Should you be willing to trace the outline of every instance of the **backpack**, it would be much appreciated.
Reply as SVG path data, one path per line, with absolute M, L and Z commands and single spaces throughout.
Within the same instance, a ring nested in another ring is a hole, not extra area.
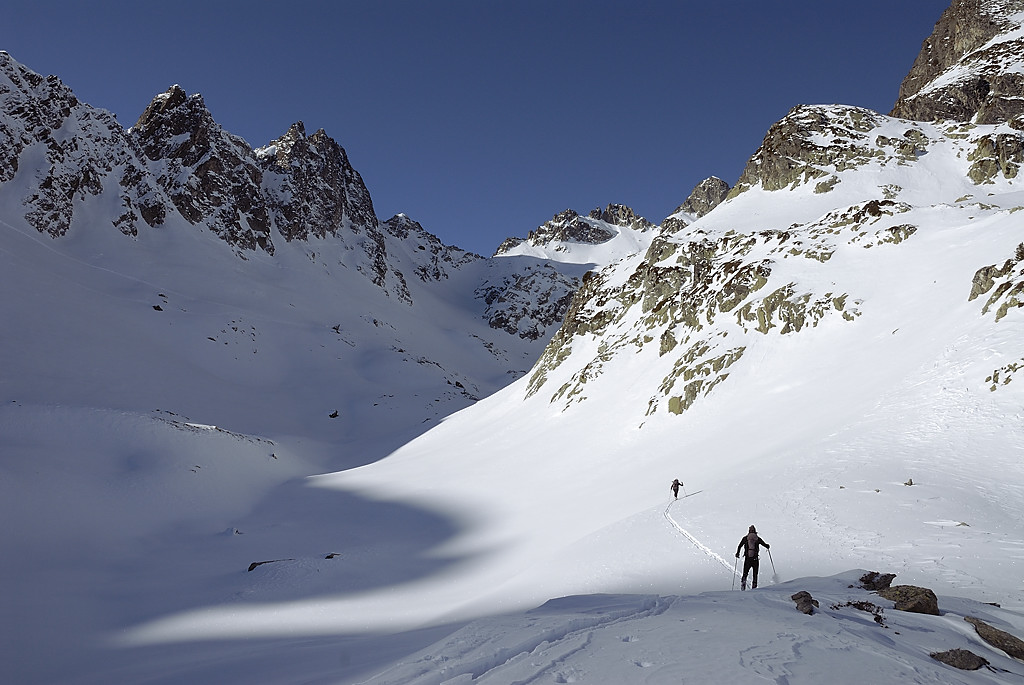
M 746 556 L 750 558 L 758 558 L 758 552 L 759 536 L 755 533 L 749 533 L 746 537 Z

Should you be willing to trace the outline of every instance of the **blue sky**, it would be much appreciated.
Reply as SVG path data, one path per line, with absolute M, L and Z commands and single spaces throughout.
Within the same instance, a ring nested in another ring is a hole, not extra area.
M 0 47 L 37 73 L 58 75 L 84 102 L 113 111 L 125 126 L 131 125 L 153 97 L 177 82 L 189 93 L 200 92 L 219 124 L 256 147 L 282 135 L 294 121 L 303 120 L 309 133 L 321 127 L 343 146 L 368 187 L 381 220 L 403 211 L 447 243 L 489 255 L 507 236 L 522 236 L 566 207 L 583 213 L 611 202 L 626 204 L 656 223 L 670 214 L 700 179 L 714 174 L 733 184 L 769 127 L 796 104 L 844 103 L 888 112 L 915 55 L 950 0 L 862 0 L 850 4 L 819 0 L 695 2 L 485 0 L 288 2 L 220 1 L 134 2 L 9 0 L 0 27 Z

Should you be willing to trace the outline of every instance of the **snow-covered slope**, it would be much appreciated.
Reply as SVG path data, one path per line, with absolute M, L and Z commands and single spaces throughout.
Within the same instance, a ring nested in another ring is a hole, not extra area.
M 27 683 L 318 682 L 424 683 L 513 682 L 1016 682 L 1024 667 L 978 638 L 966 614 L 1024 636 L 1023 404 L 1024 248 L 1020 121 L 920 123 L 847 106 L 799 106 L 771 129 L 726 200 L 702 214 L 686 212 L 642 231 L 602 217 L 562 216 L 565 225 L 614 235 L 588 243 L 554 233 L 488 261 L 447 248 L 408 219 L 353 221 L 361 202 L 319 215 L 295 199 L 304 159 L 337 163 L 322 179 L 353 182 L 331 142 L 299 130 L 229 165 L 230 137 L 196 155 L 203 136 L 162 139 L 156 161 L 99 114 L 70 105 L 46 127 L 9 128 L 21 146 L 0 186 L 2 305 L 0 439 L 0 514 L 5 517 L 0 680 Z M 543 306 L 526 312 L 500 289 L 521 281 L 552 304 L 583 268 L 623 238 L 636 242 L 584 278 L 561 327 L 530 372 L 511 383 L 549 337 Z M 939 597 L 939 617 L 896 612 L 892 602 L 853 587 L 863 568 L 897 575 L 896 583 L 931 587 Z M 736 543 L 752 523 L 771 546 L 755 592 L 736 593 Z M 960 671 L 933 661 L 930 652 L 970 648 L 998 670 Z M 329 230 L 289 240 L 281 228 L 300 215 L 338 217 Z M 119 153 L 103 164 L 68 163 L 97 140 Z M 55 238 L 27 198 L 69 220 Z M 805 616 L 789 600 L 800 589 L 820 600 L 819 612 Z M 228 203 L 238 206 L 238 223 L 207 224 Z M 30 88 L 59 92 L 58 82 L 21 74 Z M 882 623 L 853 604 L 867 601 L 883 608 Z M 685 499 L 671 499 L 671 479 L 683 480 Z

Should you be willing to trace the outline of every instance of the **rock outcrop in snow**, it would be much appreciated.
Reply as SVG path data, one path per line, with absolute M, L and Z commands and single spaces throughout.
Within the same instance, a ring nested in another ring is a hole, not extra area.
M 162 223 L 170 198 L 151 176 L 145 157 L 111 113 L 84 105 L 56 76 L 43 77 L 13 60 L 7 52 L 0 52 L 0 184 L 10 183 L 19 173 L 24 177 L 20 200 L 23 219 L 39 232 L 56 238 L 68 234 L 75 216 L 76 207 L 106 192 L 117 198 L 108 221 L 122 233 L 135 236 L 142 225 L 156 226 Z
M 1024 123 L 971 123 L 972 114 L 934 124 L 897 118 L 858 107 L 800 105 L 771 127 L 727 198 L 697 218 L 697 204 L 685 204 L 667 220 L 644 254 L 587 275 L 570 306 L 566 319 L 531 373 L 526 396 L 541 394 L 565 407 L 599 393 L 600 378 L 637 354 L 647 355 L 647 414 L 663 409 L 680 414 L 725 381 L 761 336 L 796 335 L 831 321 L 851 326 L 866 312 L 866 284 L 848 281 L 850 263 L 888 263 L 894 254 L 910 254 L 937 207 L 974 208 L 962 220 L 1004 216 L 1022 209 L 1012 193 L 1024 155 Z M 957 33 L 956 45 L 935 58 L 922 57 L 907 81 L 922 98 L 940 79 L 952 84 L 950 74 L 972 74 L 1001 86 L 971 106 L 979 121 L 1001 122 L 1015 114 L 1016 88 L 1024 6 L 1019 2 L 955 2 L 936 30 Z M 997 321 L 1022 304 L 1019 262 L 1023 247 L 1002 265 L 972 265 L 963 283 L 964 298 L 989 295 L 979 314 L 993 312 Z M 1017 362 L 991 374 L 992 387 L 1013 377 Z M 901 99 L 923 103 L 908 84 Z
M 504 256 L 526 254 L 545 257 L 554 261 L 585 263 L 596 255 L 594 262 L 603 264 L 637 251 L 639 245 L 647 243 L 657 228 L 650 221 L 638 215 L 628 206 L 610 203 L 605 209 L 595 208 L 585 217 L 570 209 L 561 212 L 528 234 L 527 239 L 509 237 L 496 249 L 495 256 Z
M 711 211 L 727 198 L 728 194 L 731 189 L 728 183 L 717 177 L 711 176 L 698 183 L 684 202 L 675 210 L 672 214 L 685 213 L 698 218 L 703 216 Z

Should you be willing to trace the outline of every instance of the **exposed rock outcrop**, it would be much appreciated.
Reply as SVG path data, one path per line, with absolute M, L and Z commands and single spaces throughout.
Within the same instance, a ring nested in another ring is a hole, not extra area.
M 977 270 L 972 280 L 972 287 L 967 301 L 971 301 L 981 296 L 990 294 L 981 310 L 984 315 L 994 310 L 996 322 L 1000 320 L 1012 309 L 1024 306 L 1024 242 L 1018 246 L 1013 255 L 1000 266 L 988 265 Z
M 1007 632 L 992 626 L 980 619 L 967 615 L 964 620 L 973 625 L 978 634 L 984 641 L 1018 660 L 1024 660 L 1024 641 Z
M 505 240 L 495 252 L 495 256 L 507 255 L 520 246 L 550 248 L 557 252 L 568 250 L 569 244 L 600 245 L 608 242 L 619 236 L 618 226 L 641 232 L 652 231 L 655 227 L 650 221 L 638 215 L 629 207 L 619 204 L 609 204 L 605 209 L 595 208 L 585 218 L 572 209 L 567 209 L 557 214 L 551 219 L 529 233 L 526 239 L 511 237 Z
M 447 280 L 452 272 L 466 264 L 484 259 L 482 256 L 462 250 L 457 247 L 445 245 L 441 240 L 424 229 L 420 223 L 403 214 L 398 214 L 380 225 L 382 230 L 402 243 L 413 257 L 417 264 L 413 270 L 416 276 L 423 282 Z
M 698 218 L 706 215 L 726 199 L 731 189 L 728 183 L 719 178 L 713 176 L 703 180 L 696 185 L 687 198 L 672 214 L 683 212 Z
M 504 330 L 523 339 L 536 340 L 547 336 L 562 323 L 575 291 L 579 286 L 579 279 L 559 271 L 550 264 L 538 263 L 523 270 L 505 274 L 498 278 L 489 279 L 474 291 L 475 297 L 484 301 L 486 308 L 484 315 L 491 327 Z
M 343 230 L 371 235 L 371 240 L 379 242 L 374 235 L 378 226 L 371 199 L 361 177 L 351 165 L 344 149 L 321 129 L 307 137 L 302 121 L 292 125 L 284 136 L 255 151 L 265 171 L 277 174 L 280 181 L 270 186 L 270 206 L 275 215 L 277 228 L 286 240 L 304 240 L 310 237 L 323 238 L 329 235 L 336 235 Z
M 921 50 L 900 88 L 898 97 L 891 114 L 898 117 L 923 121 L 951 120 L 981 123 L 997 123 L 1007 121 L 1024 111 L 1024 75 L 1013 65 L 1019 65 L 1024 49 L 1024 37 L 1010 34 L 1008 30 L 1015 27 L 1009 20 L 1014 13 L 1024 10 L 1024 4 L 1019 0 L 954 0 L 936 24 L 933 32 L 924 42 Z
M 136 235 L 141 227 L 161 225 L 170 200 L 153 181 L 145 159 L 112 114 L 83 103 L 55 76 L 43 77 L 20 64 L 7 53 L 0 50 L 0 142 L 0 184 L 10 181 L 21 171 L 30 177 L 25 180 L 22 201 L 25 220 L 38 231 L 55 238 L 68 234 L 76 216 L 76 206 L 106 193 L 117 196 L 120 210 L 110 217 L 111 224 L 125 235 Z M 21 157 L 32 147 L 41 151 L 32 167 L 21 169 Z
M 785 117 L 770 128 L 759 148 L 750 159 L 730 195 L 734 196 L 757 184 L 769 192 L 814 182 L 816 192 L 826 193 L 839 182 L 836 173 L 862 166 L 873 160 L 878 161 L 891 157 L 912 161 L 927 148 L 927 139 L 919 132 L 909 126 L 903 138 L 881 140 L 869 134 L 883 123 L 881 116 L 870 110 L 852 107 L 800 105 L 792 109 Z
M 796 604 L 796 608 L 803 613 L 810 615 L 814 613 L 814 609 L 819 607 L 819 602 L 813 598 L 809 592 L 805 591 L 801 591 L 792 595 L 791 598 Z

